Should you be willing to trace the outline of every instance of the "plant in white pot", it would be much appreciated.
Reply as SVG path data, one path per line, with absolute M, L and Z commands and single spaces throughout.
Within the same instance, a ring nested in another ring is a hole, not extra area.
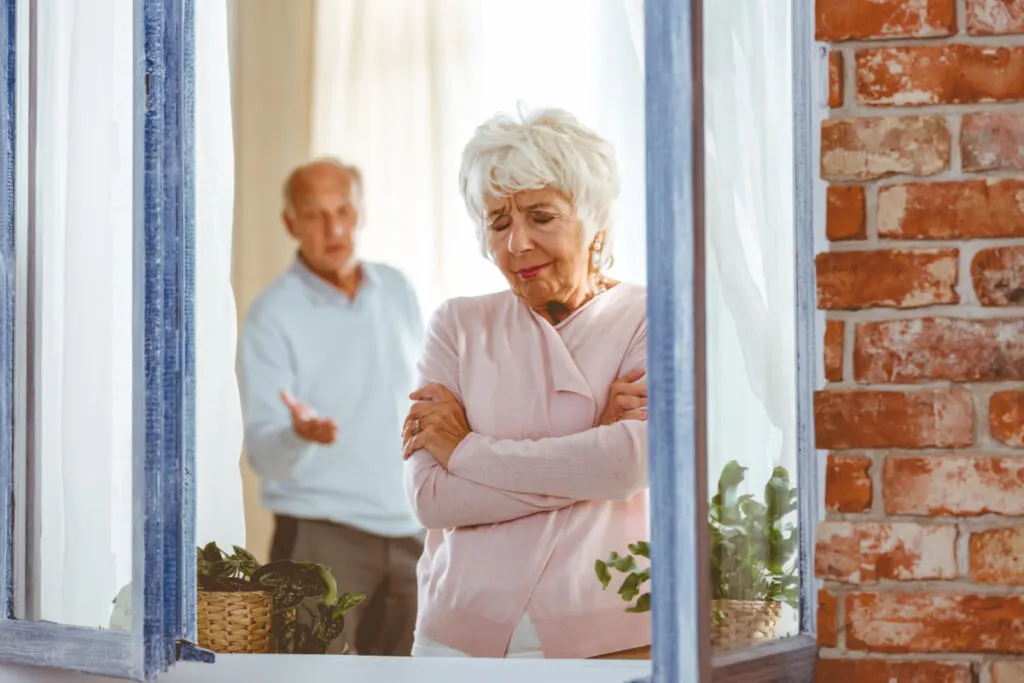
M 783 603 L 796 609 L 799 597 L 799 578 L 797 574 L 797 553 L 799 542 L 795 522 L 797 506 L 797 490 L 791 487 L 788 470 L 776 466 L 764 489 L 763 501 L 758 501 L 752 494 L 738 494 L 748 469 L 731 460 L 722 470 L 716 491 L 709 505 L 710 574 L 713 625 L 712 641 L 715 648 L 726 649 L 748 645 L 774 637 Z M 629 545 L 629 554 L 621 556 L 613 552 L 607 560 L 598 560 L 595 565 L 597 575 L 605 589 L 610 584 L 613 570 L 626 574 L 618 592 L 630 604 L 626 611 L 642 612 L 650 610 L 651 593 L 642 589 L 650 577 L 650 566 L 641 566 L 636 557 L 649 559 L 649 546 L 645 541 Z

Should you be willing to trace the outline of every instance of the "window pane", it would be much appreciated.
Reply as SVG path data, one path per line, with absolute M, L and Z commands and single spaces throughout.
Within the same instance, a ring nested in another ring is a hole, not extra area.
M 704 49 L 706 202 L 708 463 L 710 505 L 712 633 L 718 649 L 741 647 L 799 632 L 796 485 L 795 319 L 790 28 L 790 3 L 776 0 L 704 0 Z
M 36 3 L 36 90 L 32 211 L 18 238 L 27 240 L 35 264 L 20 295 L 28 297 L 27 316 L 35 331 L 25 340 L 29 353 L 28 409 L 18 429 L 25 430 L 29 518 L 18 542 L 26 548 L 26 596 L 17 616 L 91 628 L 128 628 L 127 621 L 113 619 L 115 597 L 132 579 L 132 275 L 133 3 L 129 0 L 98 0 L 87 5 L 61 0 Z M 19 122 L 19 135 L 27 135 L 28 127 Z

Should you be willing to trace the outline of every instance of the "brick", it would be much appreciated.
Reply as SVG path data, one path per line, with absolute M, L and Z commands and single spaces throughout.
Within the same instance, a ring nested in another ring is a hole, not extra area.
M 880 594 L 857 594 L 846 597 L 846 644 L 848 649 L 888 653 L 1011 653 L 1024 652 L 1024 596 L 949 595 L 913 593 L 884 593 Z
M 817 642 L 818 647 L 836 647 L 838 643 L 838 602 L 835 596 L 823 588 L 818 591 L 818 619 Z
M 907 522 L 890 523 L 827 521 L 819 524 L 816 535 L 815 560 L 815 575 L 819 578 L 854 584 L 868 584 L 883 580 L 946 580 L 956 578 L 958 572 L 955 548 L 958 530 L 952 525 L 928 526 Z
M 815 396 L 816 448 L 823 449 L 846 450 L 860 448 L 902 448 L 909 449 L 966 447 L 973 443 L 973 408 L 970 394 L 966 390 L 956 388 L 947 390 L 925 390 L 909 392 L 881 391 L 818 391 Z
M 971 534 L 969 541 L 969 577 L 973 583 L 1001 585 L 1019 585 L 1024 582 L 1024 527 L 1013 527 L 982 531 Z
M 869 105 L 909 106 L 1017 101 L 1024 98 L 1024 47 L 961 45 L 890 47 L 861 50 L 855 54 L 857 103 Z
M 879 237 L 883 239 L 957 239 L 1015 237 L 1024 237 L 1024 181 L 1013 179 L 1003 179 L 897 185 L 881 188 L 878 195 L 877 222 Z
M 842 659 L 818 659 L 815 668 L 815 683 L 972 683 L 971 665 L 964 663 L 947 663 L 931 661 L 894 661 L 863 659 L 846 660 Z
M 864 188 L 859 186 L 830 186 L 827 190 L 826 215 L 826 235 L 830 241 L 862 240 L 866 238 L 866 216 Z
M 1024 319 L 971 319 L 923 318 L 862 323 L 857 325 L 854 332 L 853 369 L 855 381 L 862 383 L 906 383 L 935 380 L 970 381 L 999 381 L 1024 379 Z
M 829 320 L 826 324 L 824 339 L 824 370 L 826 380 L 832 382 L 843 381 L 844 325 L 843 321 Z
M 995 171 L 1003 170 L 1010 171 L 1024 170 L 1024 115 L 1013 113 L 977 113 L 964 116 L 961 132 L 961 153 L 963 170 L 970 172 Z
M 843 53 L 837 50 L 832 50 L 829 54 L 829 107 L 836 108 L 843 106 L 844 98 L 844 62 Z
M 900 174 L 930 176 L 947 170 L 950 165 L 951 137 L 944 118 L 940 116 L 905 116 L 891 117 L 836 118 L 823 121 L 821 132 L 821 158 L 820 167 L 822 179 L 832 181 L 869 180 Z
M 992 662 L 989 666 L 989 679 L 990 683 L 1024 683 L 1024 662 L 1016 661 L 998 661 Z
M 1024 446 L 1024 391 L 1003 391 L 994 393 L 990 398 L 989 407 L 989 427 L 990 433 L 994 439 L 1003 444 L 1014 447 Z
M 1024 515 L 1024 458 L 980 455 L 933 455 L 918 457 L 891 457 L 886 459 L 882 474 L 883 505 L 888 514 L 977 516 L 987 514 Z
M 872 462 L 869 458 L 860 456 L 848 456 L 832 454 L 828 457 L 826 473 L 825 503 L 827 512 L 856 513 L 869 510 L 872 502 L 872 482 L 869 472 Z
M 1024 304 L 1024 247 L 1001 247 L 982 250 L 972 259 L 971 266 L 972 283 L 980 303 L 984 306 L 1015 306 Z
M 900 249 L 892 250 L 826 252 L 816 256 L 816 268 L 818 292 L 818 307 L 827 310 L 857 310 L 874 307 L 913 308 L 943 304 L 954 304 L 960 302 L 956 287 L 958 282 L 958 251 L 954 249 Z
M 956 29 L 955 6 L 953 0 L 918 0 L 911 2 L 904 0 L 816 0 L 816 40 L 823 42 L 850 40 L 879 39 L 906 37 L 932 37 L 952 35 Z
M 967 16 L 968 32 L 975 35 L 985 35 L 1015 33 L 1024 33 L 1024 0 L 967 0 Z

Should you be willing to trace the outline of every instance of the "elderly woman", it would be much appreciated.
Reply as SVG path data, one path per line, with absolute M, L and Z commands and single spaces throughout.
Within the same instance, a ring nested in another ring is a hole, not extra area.
M 587 658 L 648 645 L 652 634 L 648 615 L 627 613 L 615 590 L 603 591 L 593 571 L 594 561 L 647 536 L 646 299 L 644 287 L 614 281 L 605 275 L 612 235 L 611 207 L 620 189 L 612 146 L 563 110 L 541 110 L 518 121 L 499 116 L 480 126 L 464 151 L 459 183 L 465 204 L 477 226 L 481 248 L 508 280 L 510 291 L 446 301 L 433 316 L 419 369 L 421 384 L 403 429 L 407 491 L 415 512 L 428 531 L 425 551 L 418 564 L 419 610 L 413 656 Z

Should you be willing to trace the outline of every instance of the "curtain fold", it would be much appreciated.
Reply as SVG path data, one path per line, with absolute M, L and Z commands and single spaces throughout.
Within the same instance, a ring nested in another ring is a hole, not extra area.
M 359 240 L 360 253 L 367 259 L 385 262 L 402 270 L 414 284 L 426 314 L 454 289 L 477 281 L 485 292 L 500 287 L 500 281 L 467 256 L 478 253 L 471 229 L 453 233 L 450 228 L 467 224 L 456 184 L 462 139 L 471 131 L 476 77 L 472 62 L 472 3 L 462 0 L 323 0 L 316 2 L 313 83 L 312 156 L 333 155 L 360 166 L 364 180 L 364 228 Z
M 227 0 L 195 0 L 195 122 L 196 238 L 195 242 L 196 390 L 196 458 L 197 544 L 217 541 L 220 547 L 245 546 L 246 536 L 240 462 L 243 442 L 242 410 L 236 374 L 237 318 L 235 297 L 231 282 L 233 249 L 234 190 L 234 159 L 227 9 Z
M 645 57 L 644 44 L 645 25 L 644 20 L 645 4 L 644 0 L 621 0 L 626 14 L 629 31 L 642 73 L 645 67 Z
M 793 198 L 792 76 L 790 22 L 790 2 L 779 0 L 707 0 L 704 4 L 705 182 L 707 293 L 708 423 L 709 476 L 713 487 L 725 463 L 735 459 L 748 468 L 745 490 L 760 496 L 774 466 L 785 466 L 796 481 L 795 296 Z M 787 609 L 778 630 L 779 636 L 796 632 L 796 615 Z
M 132 4 L 111 0 L 96 0 L 87 8 L 73 0 L 56 0 L 37 7 L 36 242 L 41 261 L 37 284 L 40 396 L 35 457 L 40 511 L 40 618 L 94 628 L 105 624 L 117 588 L 131 580 L 131 491 L 132 379 L 131 354 L 132 332 Z

